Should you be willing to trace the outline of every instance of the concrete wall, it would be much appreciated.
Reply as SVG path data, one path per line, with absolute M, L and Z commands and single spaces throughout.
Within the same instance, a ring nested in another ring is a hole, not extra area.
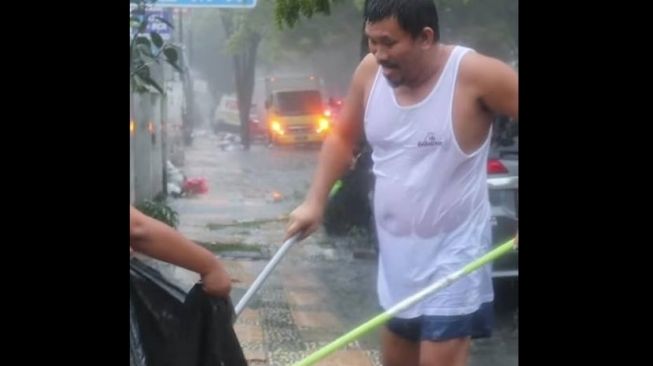
M 131 119 L 135 124 L 134 129 L 130 134 L 130 202 L 139 202 L 144 200 L 151 199 L 163 191 L 163 155 L 161 129 L 161 97 L 155 94 L 133 94 L 131 99 L 130 108 Z

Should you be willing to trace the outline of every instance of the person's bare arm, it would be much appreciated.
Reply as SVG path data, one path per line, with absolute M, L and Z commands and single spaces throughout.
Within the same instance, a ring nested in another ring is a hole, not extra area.
M 480 55 L 475 55 L 470 61 L 472 70 L 474 70 L 475 83 L 480 96 L 481 103 L 495 114 L 509 117 L 516 122 L 518 121 L 518 74 L 512 67 L 496 59 Z M 518 231 L 514 239 L 514 248 L 518 249 Z
M 167 225 L 144 214 L 130 206 L 130 247 L 137 251 L 153 258 L 173 264 L 198 273 L 202 278 L 204 290 L 211 295 L 222 297 L 228 297 L 231 289 L 231 280 L 218 258 L 210 251 L 184 237 L 182 234 Z
M 473 54 L 469 59 L 469 69 L 481 103 L 494 114 L 509 117 L 517 122 L 518 117 L 518 74 L 513 68 L 497 59 L 478 54 Z
M 355 72 L 339 119 L 334 125 L 330 134 L 323 143 L 316 172 L 311 186 L 304 202 L 290 214 L 286 235 L 286 239 L 301 232 L 304 237 L 309 235 L 317 229 L 321 223 L 329 192 L 336 180 L 342 176 L 350 165 L 353 157 L 353 151 L 360 139 L 363 127 L 365 86 L 376 69 L 376 62 L 370 54 L 359 65 Z

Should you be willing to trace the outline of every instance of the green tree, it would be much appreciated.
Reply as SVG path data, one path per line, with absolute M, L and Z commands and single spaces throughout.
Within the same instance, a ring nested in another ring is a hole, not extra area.
M 220 64 L 216 65 L 215 59 L 211 58 L 203 60 L 201 67 L 206 75 L 213 75 L 212 89 L 215 95 L 231 90 L 225 83 L 225 77 L 229 74 L 230 68 L 233 72 L 233 83 L 238 101 L 241 138 L 243 145 L 246 150 L 250 148 L 249 119 L 255 80 L 255 70 L 259 46 L 265 34 L 270 32 L 273 25 L 268 15 L 272 10 L 274 0 L 260 0 L 254 9 L 222 9 L 215 11 L 205 11 L 195 26 L 196 31 L 202 34 L 211 34 L 216 31 L 216 25 L 221 24 L 222 28 L 221 33 L 210 42 L 205 36 L 203 42 L 207 42 L 212 49 L 211 54 L 223 60 L 227 54 L 231 61 L 231 67 L 215 70 Z M 226 48 L 223 48 L 220 43 L 226 39 Z
M 254 87 L 256 59 L 259 45 L 268 25 L 266 14 L 272 5 L 273 1 L 260 1 L 254 9 L 221 11 L 220 16 L 228 42 L 228 48 L 233 58 L 233 67 L 241 128 L 241 139 L 244 147 L 247 151 L 250 147 L 249 124 L 250 112 Z
M 202 62 L 199 57 L 195 59 L 202 63 L 203 75 L 211 74 L 215 76 L 213 90 L 221 89 L 222 93 L 230 89 L 224 85 L 224 77 L 232 71 L 236 93 L 239 103 L 239 113 L 241 128 L 241 137 L 245 149 L 249 148 L 249 134 L 248 123 L 254 88 L 257 59 L 274 65 L 292 60 L 305 59 L 307 55 L 318 49 L 328 47 L 337 47 L 339 42 L 348 38 L 351 32 L 358 32 L 356 24 L 360 18 L 360 12 L 351 6 L 351 1 L 343 1 L 351 8 L 339 7 L 339 14 L 344 16 L 331 18 L 322 16 L 313 18 L 310 22 L 296 22 L 293 28 L 280 27 L 270 15 L 276 7 L 278 0 L 260 0 L 255 8 L 246 10 L 222 9 L 215 11 L 205 11 L 195 19 L 199 20 L 194 26 L 194 32 L 201 34 L 216 34 L 216 24 L 221 23 L 223 28 L 218 36 L 211 39 L 205 37 L 200 41 L 213 48 L 212 57 Z M 223 55 L 219 42 L 226 38 L 226 49 L 232 62 L 232 66 L 218 71 L 214 69 L 223 65 L 214 61 Z M 258 56 L 262 44 L 263 54 Z M 217 86 L 218 81 L 223 85 Z

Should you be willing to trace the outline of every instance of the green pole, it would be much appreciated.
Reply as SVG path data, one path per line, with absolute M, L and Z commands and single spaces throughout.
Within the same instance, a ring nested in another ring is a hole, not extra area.
M 308 366 L 313 365 L 339 349 L 385 323 L 398 313 L 413 305 L 429 295 L 449 285 L 458 279 L 478 269 L 504 255 L 513 249 L 514 239 L 500 245 L 488 253 L 468 264 L 463 268 L 440 280 L 406 299 L 347 333 L 315 352 L 299 362 L 296 363 L 292 366 Z

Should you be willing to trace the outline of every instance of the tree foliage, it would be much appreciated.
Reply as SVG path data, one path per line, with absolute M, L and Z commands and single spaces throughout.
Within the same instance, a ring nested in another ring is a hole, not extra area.
M 171 28 L 175 28 L 165 19 L 148 14 L 147 10 L 156 0 L 133 0 L 129 2 L 134 5 L 132 10 L 130 10 L 130 26 L 132 35 L 130 37 L 130 80 L 134 91 L 138 93 L 152 92 L 153 93 L 164 93 L 163 89 L 155 79 L 152 68 L 156 65 L 161 65 L 161 61 L 164 61 L 178 71 L 181 72 L 179 65 L 179 53 L 177 47 L 163 40 L 160 34 L 154 31 L 147 31 L 148 24 L 154 21 L 159 21 L 164 23 Z

